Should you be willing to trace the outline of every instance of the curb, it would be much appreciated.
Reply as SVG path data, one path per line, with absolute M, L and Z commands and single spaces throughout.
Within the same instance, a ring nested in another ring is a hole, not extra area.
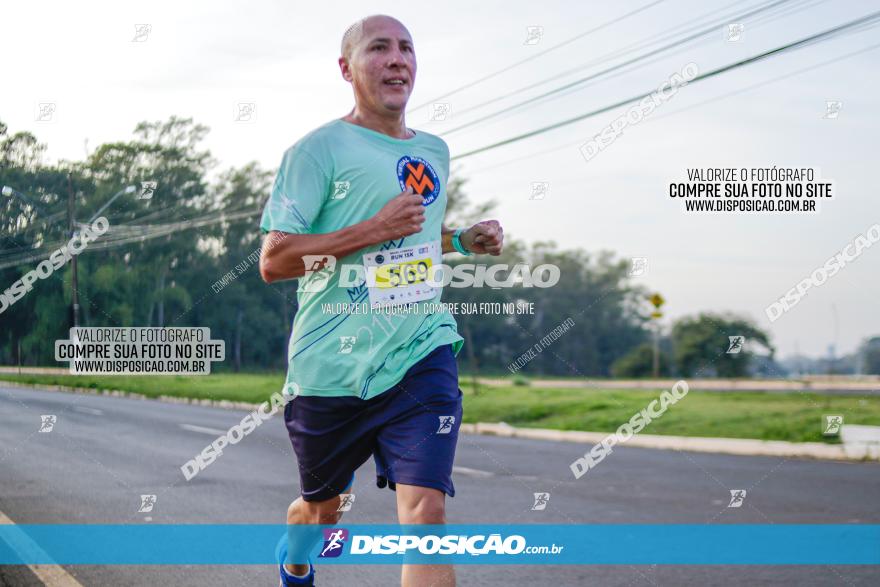
M 864 446 L 834 445 L 812 442 L 799 443 L 783 441 L 769 441 L 749 439 L 696 437 L 638 434 L 625 441 L 625 446 L 653 449 L 754 456 L 769 456 L 849 461 L 880 460 L 880 455 Z M 461 424 L 460 431 L 467 433 L 519 438 L 580 443 L 594 445 L 599 443 L 612 433 L 606 433 L 556 430 L 550 429 L 518 428 L 502 423 Z
M 752 456 L 769 456 L 844 461 L 880 461 L 880 454 L 863 445 L 828 444 L 812 442 L 799 443 L 784 441 L 769 441 L 748 439 L 697 437 L 639 434 L 630 438 L 625 444 L 629 447 Z M 459 428 L 462 433 L 504 437 L 567 442 L 596 445 L 612 433 L 608 433 L 530 428 L 520 428 L 502 423 L 462 423 Z M 34 389 L 91 395 L 98 395 L 214 407 L 225 409 L 251 411 L 262 405 L 255 403 L 167 396 L 154 397 L 128 391 L 33 384 L 0 380 L 1 383 Z

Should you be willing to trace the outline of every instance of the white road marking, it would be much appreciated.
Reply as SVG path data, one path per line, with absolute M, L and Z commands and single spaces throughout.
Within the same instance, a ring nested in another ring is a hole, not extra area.
M 227 431 L 218 429 L 187 424 L 180 424 L 180 427 L 186 430 L 207 434 L 215 436 L 219 436 L 226 435 Z
M 99 409 L 82 406 L 73 406 L 73 410 L 78 412 L 90 414 L 95 415 L 103 415 L 104 411 Z
M 486 478 L 496 476 L 492 472 L 469 468 L 465 467 L 455 466 L 453 468 L 453 473 L 461 474 L 462 475 L 480 478 Z
M 46 587 L 84 587 L 61 566 L 52 564 L 27 564 L 29 568 Z M 15 549 L 19 557 L 25 558 L 29 555 L 47 559 L 48 555 L 22 531 L 18 530 L 21 534 L 15 542 L 23 547 L 21 551 L 10 544 L 9 546 Z M 0 510 L 0 525 L 16 525 L 13 521 Z
M 486 478 L 495 477 L 498 475 L 492 472 L 465 467 L 453 466 L 453 473 L 478 478 Z M 526 475 L 512 475 L 509 477 L 523 481 L 536 481 L 540 478 L 536 476 Z

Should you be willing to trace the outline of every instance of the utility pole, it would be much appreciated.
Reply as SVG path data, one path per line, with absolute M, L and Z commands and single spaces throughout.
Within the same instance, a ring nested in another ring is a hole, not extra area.
M 77 261 L 77 255 L 72 255 L 71 263 L 72 267 L 72 293 L 71 316 L 71 326 L 75 328 L 79 326 L 78 284 Z M 68 171 L 67 177 L 68 187 L 68 214 L 69 238 L 72 239 L 75 233 L 75 196 L 72 188 L 71 175 Z

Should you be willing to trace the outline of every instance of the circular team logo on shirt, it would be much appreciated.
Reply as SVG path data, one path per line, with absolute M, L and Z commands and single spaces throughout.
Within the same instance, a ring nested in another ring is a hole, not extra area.
M 414 192 L 424 197 L 423 205 L 427 206 L 436 200 L 440 192 L 440 183 L 439 176 L 429 162 L 419 157 L 413 156 L 404 156 L 397 163 L 397 174 L 402 191 L 412 186 Z

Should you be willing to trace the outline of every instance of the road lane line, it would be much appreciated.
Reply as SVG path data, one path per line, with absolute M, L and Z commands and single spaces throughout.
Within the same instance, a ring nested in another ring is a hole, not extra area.
M 226 430 L 221 430 L 213 428 L 205 427 L 194 425 L 184 424 L 180 424 L 180 427 L 186 430 L 207 434 L 215 436 L 220 436 L 228 434 Z
M 496 476 L 492 472 L 464 467 L 457 466 L 453 466 L 453 473 L 479 478 L 486 478 Z
M 84 587 L 61 566 L 52 564 L 28 564 L 27 566 L 46 587 Z M 48 558 L 48 555 L 22 531 L 18 530 L 21 534 L 18 542 L 25 545 L 24 552 L 16 548 L 10 543 L 10 547 L 14 549 L 20 557 L 25 558 L 27 553 L 36 554 L 41 558 Z M 0 510 L 0 524 L 16 526 L 14 522 Z
M 79 412 L 95 415 L 103 415 L 104 411 L 99 409 L 82 406 L 74 406 L 72 409 Z

